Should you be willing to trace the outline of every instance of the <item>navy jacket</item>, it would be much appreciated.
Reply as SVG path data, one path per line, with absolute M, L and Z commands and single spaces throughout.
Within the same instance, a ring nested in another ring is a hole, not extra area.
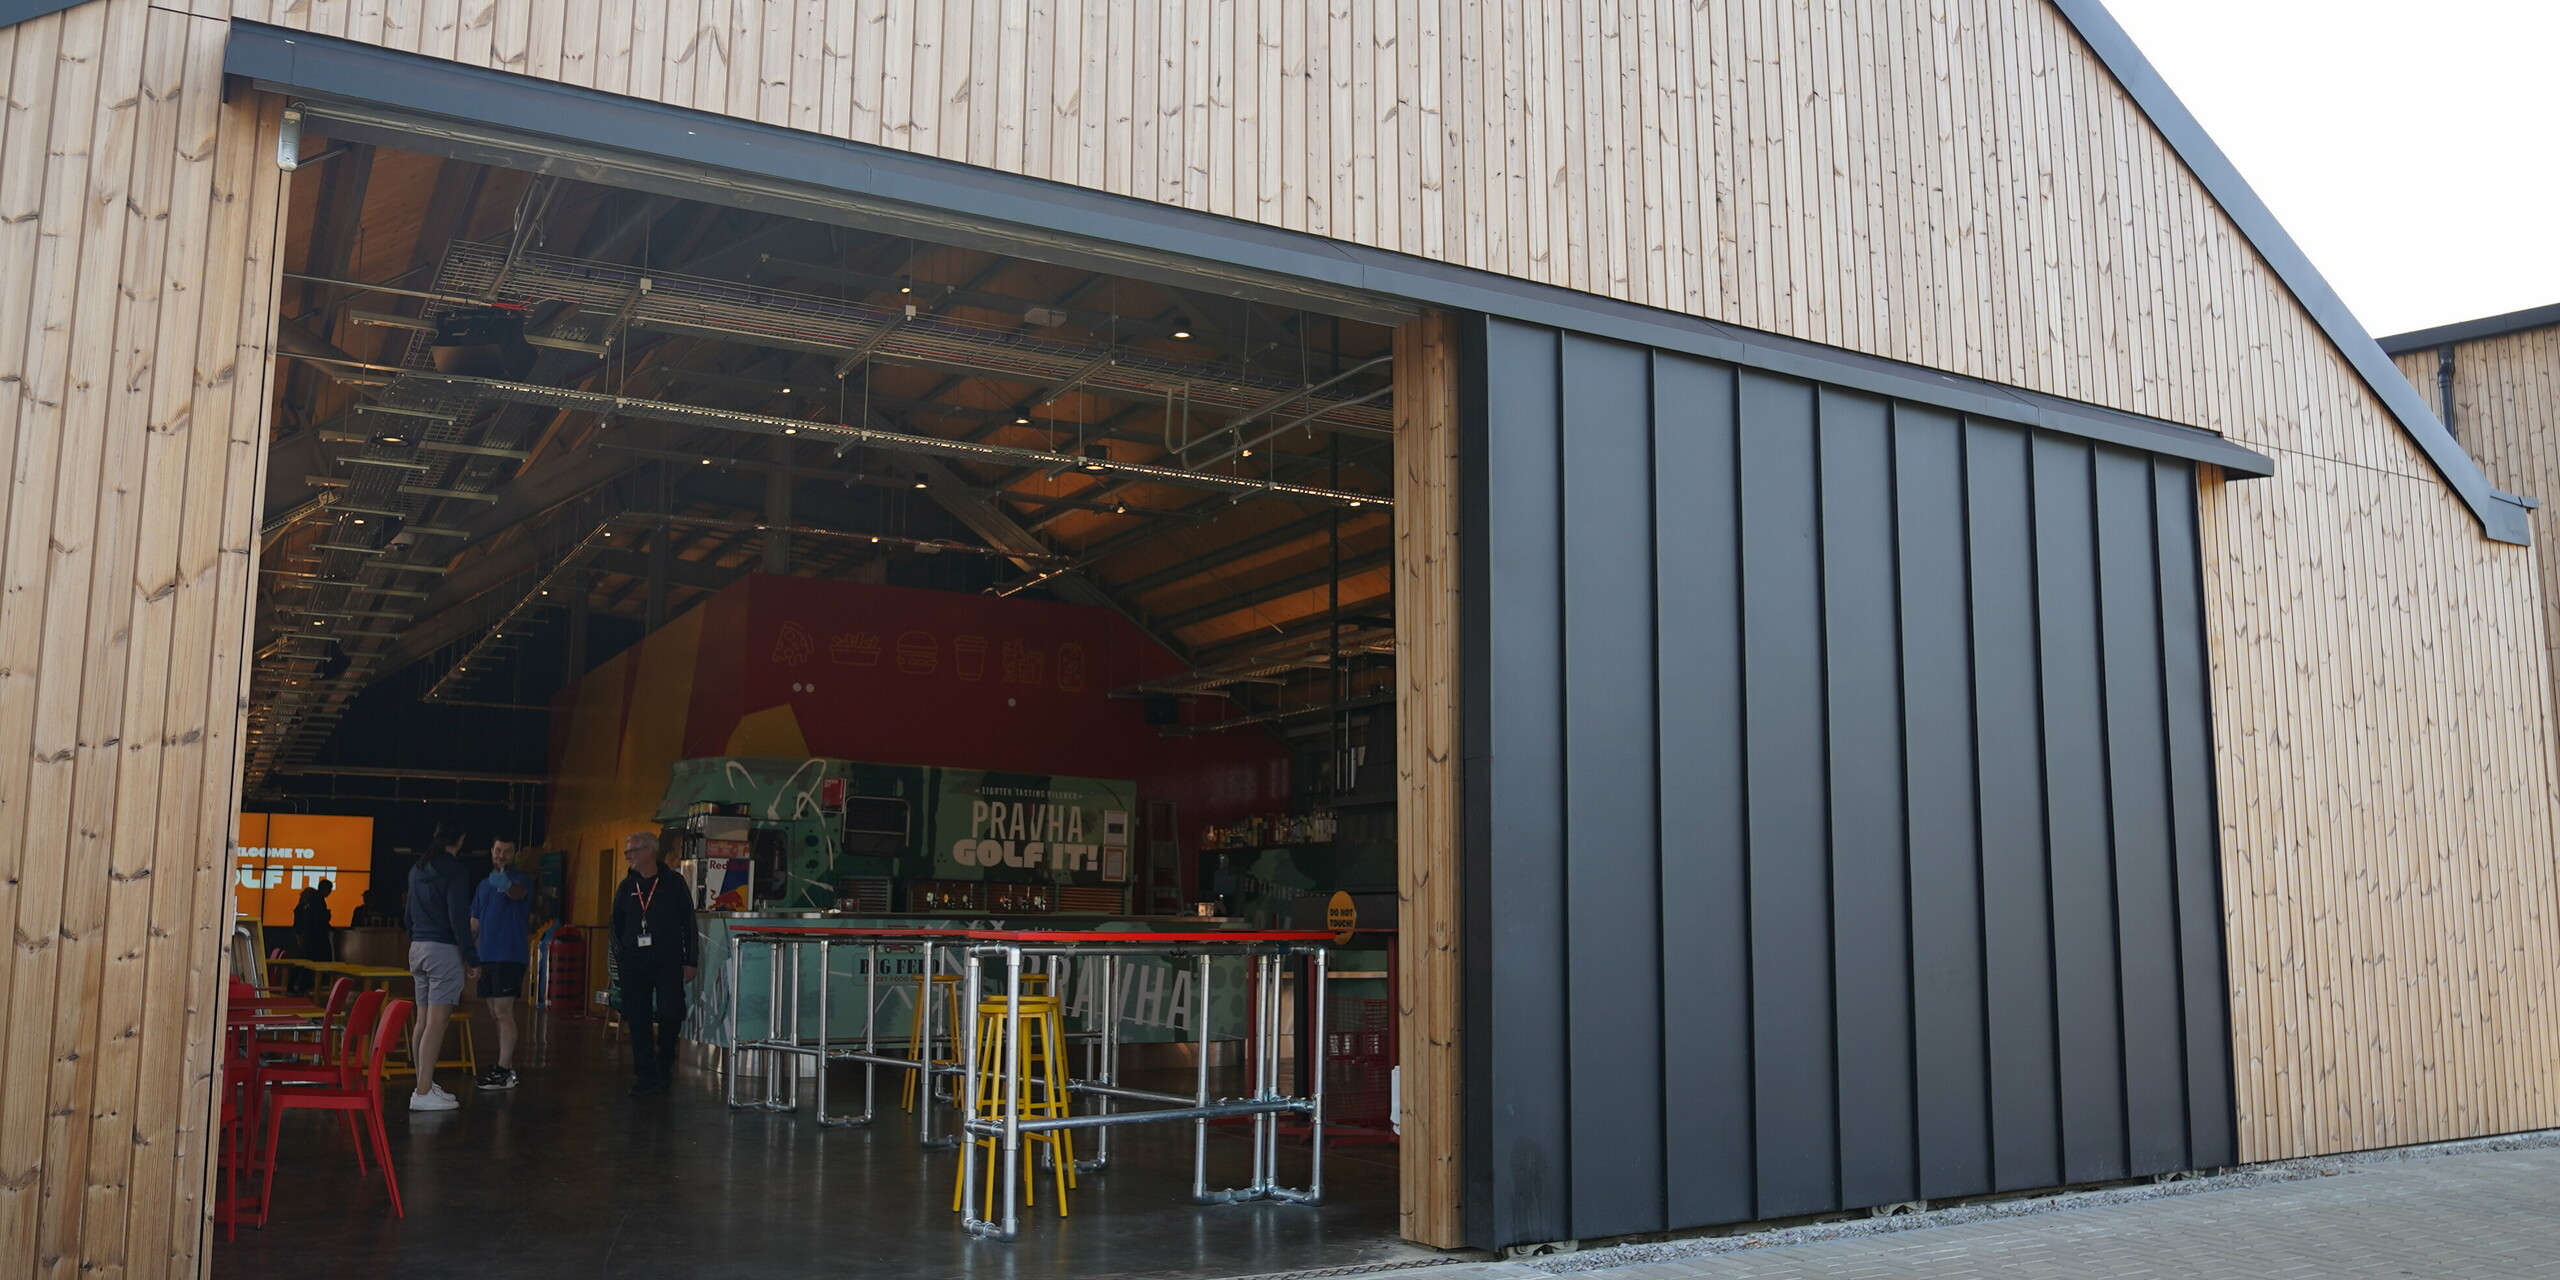
M 408 873 L 407 924 L 410 942 L 442 942 L 467 947 L 471 941 L 470 912 L 473 883 L 466 868 L 451 854 L 439 851 L 417 862 Z

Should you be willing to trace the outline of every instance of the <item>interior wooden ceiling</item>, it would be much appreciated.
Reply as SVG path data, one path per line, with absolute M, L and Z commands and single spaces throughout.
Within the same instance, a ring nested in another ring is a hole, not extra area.
M 308 136 L 292 189 L 269 483 L 250 761 L 253 778 L 309 759 L 348 700 L 369 683 L 418 663 L 504 667 L 513 632 L 561 624 L 555 607 L 582 594 L 590 611 L 639 620 L 650 610 L 647 546 L 662 536 L 672 552 L 659 607 L 670 617 L 763 562 L 766 475 L 787 466 L 793 482 L 789 568 L 796 574 L 1108 602 L 1201 670 L 1164 688 L 1228 700 L 1201 720 L 1262 716 L 1345 696 L 1328 632 L 1361 654 L 1389 653 L 1391 511 L 1086 471 L 1076 464 L 1097 444 L 1116 462 L 1176 466 L 1384 498 L 1391 490 L 1389 331 L 1373 325 L 1058 266 Z M 916 434 L 1042 450 L 1058 465 L 924 459 L 883 449 L 529 405 L 480 403 L 423 462 L 383 461 L 385 384 L 425 365 L 420 318 L 453 301 L 454 262 L 473 256 L 569 269 L 580 263 L 874 308 L 905 308 L 981 332 L 1179 370 L 1192 402 L 1087 380 L 1069 388 L 987 364 L 967 368 L 734 333 L 619 327 L 598 343 L 545 346 L 524 382 L 825 424 L 866 422 Z M 1200 401 L 1256 402 L 1271 389 L 1322 385 L 1339 380 L 1223 439 L 1219 428 L 1240 415 Z M 397 513 L 346 510 L 358 479 L 389 474 L 453 497 L 401 490 Z M 453 531 L 402 540 L 387 558 L 372 548 L 390 528 Z M 467 699 L 471 677 L 440 675 L 436 690 Z M 1261 441 L 1315 405 L 1324 415 Z M 927 469 L 948 482 L 919 490 Z

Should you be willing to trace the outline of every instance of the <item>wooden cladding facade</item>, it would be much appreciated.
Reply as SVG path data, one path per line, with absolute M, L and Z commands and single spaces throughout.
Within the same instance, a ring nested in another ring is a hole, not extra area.
M 2560 326 L 2545 326 L 2455 342 L 2449 348 L 2428 347 L 2397 352 L 2394 363 L 2499 488 L 2538 499 L 2544 504 L 2530 516 L 2537 544 L 2547 550 L 2539 559 L 2539 582 L 2544 611 L 2543 639 L 2554 681 L 2560 681 L 2560 623 L 2552 616 L 2560 604 L 2560 557 L 2548 553 L 2560 510 L 2560 424 Z M 2453 405 L 2449 417 L 2444 403 L 2443 360 L 2449 356 Z
M 279 103 L 223 99 L 224 23 L 130 0 L 99 0 L 0 31 L 0 451 L 11 463 L 0 511 L 0 909 L 12 941 L 0 958 L 0 1275 L 199 1275 L 205 1267 L 209 1123 L 231 890 L 229 845 L 238 789 L 258 499 L 265 460 L 282 177 L 273 161 Z
M 98 1269 L 176 1275 L 202 1270 L 206 1116 L 268 378 L 282 177 L 273 164 L 275 103 L 221 83 L 226 25 L 244 19 L 1025 175 L 1458 264 L 2211 429 L 2277 458 L 2273 480 L 2198 483 L 2197 509 L 2218 786 L 2238 1156 L 2242 1161 L 2560 1124 L 2551 691 L 2534 551 L 2487 542 L 2367 384 L 2049 0 L 1623 0 L 1598 4 L 1232 0 L 95 0 L 0 31 L 0 443 L 10 460 L 0 550 L 0 909 L 13 930 L 0 992 L 0 1274 Z M 1457 887 L 1407 868 L 1407 910 L 1443 910 Z M 1415 991 L 1445 990 L 1454 955 L 1408 956 Z M 1418 1238 L 1445 1242 L 1457 1210 L 1443 1203 L 1406 1220 Z M 1451 530 L 1399 511 L 1404 546 L 1445 545 Z M 1408 842 L 1449 824 L 1445 795 L 1405 819 Z M 1399 563 L 1400 586 L 1425 589 L 1449 567 Z M 1408 630 L 1448 605 L 1400 600 Z M 1415 1069 L 1454 1089 L 1446 1053 Z

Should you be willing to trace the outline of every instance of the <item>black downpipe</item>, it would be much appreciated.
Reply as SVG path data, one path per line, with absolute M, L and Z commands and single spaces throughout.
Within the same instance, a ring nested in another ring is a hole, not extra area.
M 2453 396 L 2456 344 L 2448 343 L 2438 349 L 2439 360 L 2437 374 L 2439 417 L 2448 434 L 2455 434 L 2455 417 Z

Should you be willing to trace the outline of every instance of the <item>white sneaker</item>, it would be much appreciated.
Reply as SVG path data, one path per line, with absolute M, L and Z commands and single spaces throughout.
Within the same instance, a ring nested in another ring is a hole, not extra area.
M 460 1108 L 458 1100 L 439 1089 L 425 1094 L 420 1094 L 413 1091 L 410 1095 L 408 1107 L 412 1112 L 425 1111 L 446 1111 Z
M 432 1080 L 429 1083 L 429 1091 L 432 1095 L 444 1098 L 450 1101 L 455 1100 L 453 1094 L 443 1088 L 440 1083 Z

